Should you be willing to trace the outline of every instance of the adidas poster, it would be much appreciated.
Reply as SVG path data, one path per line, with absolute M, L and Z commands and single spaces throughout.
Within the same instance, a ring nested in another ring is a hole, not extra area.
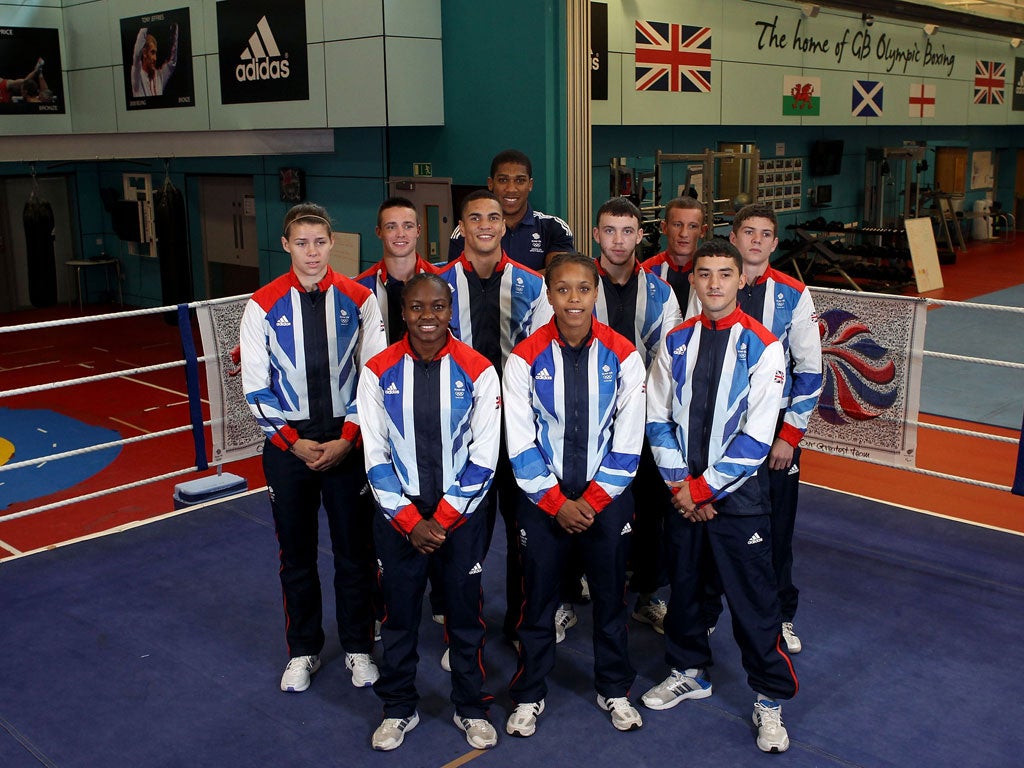
M 126 109 L 130 111 L 143 109 L 189 107 L 195 106 L 190 19 L 190 12 L 188 7 L 120 19 L 120 28 Z
M 284 0 L 226 0 L 216 4 L 221 97 L 222 104 L 231 104 L 305 100 L 309 98 L 308 65 L 306 37 L 305 4 Z

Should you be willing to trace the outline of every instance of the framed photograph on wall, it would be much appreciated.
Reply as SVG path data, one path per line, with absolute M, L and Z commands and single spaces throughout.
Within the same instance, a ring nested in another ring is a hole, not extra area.
M 58 29 L 52 28 L 33 28 L 3 27 L 0 48 L 0 114 L 37 114 L 54 113 L 61 114 L 65 113 L 62 69 Z
M 131 110 L 186 107 L 195 106 L 189 7 L 121 19 L 120 26 L 126 109 Z

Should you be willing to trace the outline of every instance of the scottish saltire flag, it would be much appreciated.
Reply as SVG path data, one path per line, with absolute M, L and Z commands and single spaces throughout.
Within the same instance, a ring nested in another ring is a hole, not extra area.
M 784 76 L 782 103 L 782 115 L 813 116 L 820 115 L 821 78 L 800 76 Z
M 976 68 L 974 80 L 974 104 L 1003 104 L 1005 96 L 1006 74 L 1006 64 L 1001 62 L 976 60 Z
M 936 101 L 936 86 L 919 83 L 913 83 L 910 85 L 909 108 L 909 117 L 914 118 L 922 118 L 935 117 Z
M 637 91 L 698 92 L 711 93 L 711 28 L 638 20 L 635 23 L 635 87 Z
M 855 80 L 852 89 L 852 117 L 881 117 L 883 113 L 883 83 L 879 81 L 861 80 Z

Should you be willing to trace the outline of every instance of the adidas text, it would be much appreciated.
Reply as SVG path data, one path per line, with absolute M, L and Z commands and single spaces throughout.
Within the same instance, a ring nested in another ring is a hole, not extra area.
M 290 77 L 290 68 L 287 54 L 281 54 L 266 17 L 264 15 L 257 24 L 256 30 L 250 38 L 247 46 L 241 55 L 241 62 L 236 66 L 235 75 L 239 82 L 281 79 Z

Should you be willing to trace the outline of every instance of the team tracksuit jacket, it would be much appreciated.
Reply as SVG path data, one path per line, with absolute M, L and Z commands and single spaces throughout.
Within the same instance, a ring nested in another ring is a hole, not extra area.
M 404 283 L 389 278 L 385 261 L 381 261 L 369 268 L 356 277 L 355 281 L 373 292 L 380 308 L 389 344 L 401 340 L 405 330 L 401 312 L 401 293 Z M 414 274 L 436 272 L 435 268 L 417 254 Z
M 622 333 L 627 329 L 617 324 L 611 316 L 612 300 L 608 294 L 621 288 L 612 285 L 609 277 L 598 259 L 596 263 L 602 280 L 602 289 L 599 293 L 594 313 L 601 322 L 610 325 L 625 336 L 640 351 L 646 368 L 650 366 L 659 343 L 665 334 L 681 322 L 682 318 L 679 304 L 670 286 L 663 280 L 636 263 L 634 269 L 636 284 L 635 297 L 629 306 L 624 307 L 625 318 L 631 327 L 632 333 Z
M 352 441 L 358 434 L 358 420 L 355 402 L 357 380 L 362 364 L 387 346 L 379 306 L 369 290 L 329 268 L 318 285 L 323 298 L 311 304 L 302 300 L 304 290 L 292 270 L 258 290 L 246 305 L 240 327 L 243 387 L 246 400 L 260 428 L 274 445 L 286 451 L 300 436 L 321 441 L 341 437 Z M 328 354 L 325 360 L 320 353 L 325 341 Z M 317 420 L 310 417 L 318 413 L 325 414 Z
M 498 294 L 499 310 L 502 325 L 499 329 L 502 363 L 507 359 L 514 346 L 526 338 L 532 331 L 548 321 L 552 316 L 551 306 L 547 300 L 543 277 L 536 272 L 512 260 L 503 251 L 501 259 L 495 267 L 495 274 L 500 274 L 500 286 Z M 439 274 L 452 288 L 452 318 L 450 326 L 455 336 L 465 343 L 475 347 L 469 284 L 467 274 L 473 272 L 473 267 L 463 253 L 456 260 L 440 268 Z
M 666 250 L 642 262 L 641 266 L 659 277 L 671 286 L 678 302 L 680 308 L 687 307 L 690 301 L 691 289 L 689 282 L 689 276 L 692 271 L 693 261 L 685 268 L 680 268 Z
M 702 314 L 689 319 L 669 333 L 660 347 L 648 380 L 647 433 L 661 475 L 667 483 L 688 482 L 695 503 L 713 503 L 719 511 L 743 514 L 745 505 L 731 501 L 736 494 L 759 499 L 757 488 L 742 493 L 744 486 L 766 458 L 772 442 L 785 379 L 782 345 L 759 323 L 737 308 L 729 316 L 714 322 Z
M 739 290 L 738 302 L 745 313 L 758 320 L 781 341 L 785 355 L 787 375 L 782 404 L 785 413 L 778 436 L 795 447 L 799 445 L 822 390 L 822 360 L 820 334 L 817 317 L 809 291 L 803 283 L 770 267 L 758 280 Z
M 490 486 L 496 464 L 500 431 L 501 395 L 497 374 L 488 361 L 467 345 L 451 337 L 431 366 L 417 359 L 406 337 L 369 361 L 359 383 L 359 402 L 361 407 L 368 481 L 381 510 L 396 529 L 407 535 L 423 517 L 411 499 L 428 499 L 437 505 L 427 510 L 446 530 L 455 527 L 474 512 Z M 428 443 L 416 424 L 435 422 L 437 429 Z

